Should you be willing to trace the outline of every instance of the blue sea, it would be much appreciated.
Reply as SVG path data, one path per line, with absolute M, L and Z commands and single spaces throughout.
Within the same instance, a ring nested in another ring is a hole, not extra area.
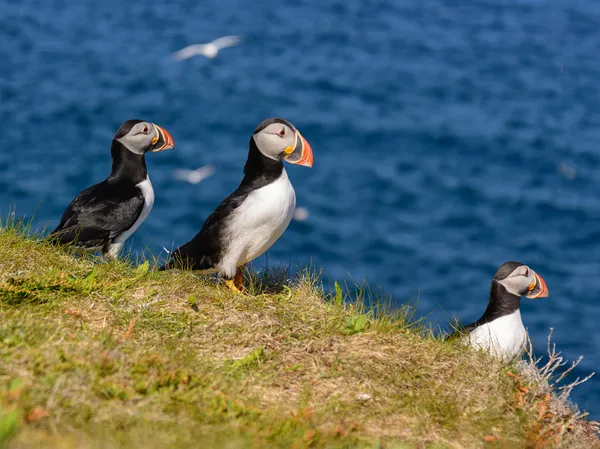
M 210 212 L 240 182 L 251 132 L 265 117 L 280 116 L 290 120 L 313 146 L 314 168 L 287 166 L 296 191 L 298 206 L 308 210 L 308 219 L 294 222 L 268 253 L 269 265 L 310 263 L 321 268 L 328 281 L 364 282 L 389 293 L 397 303 L 418 300 L 418 315 L 445 329 L 454 316 L 468 323 L 478 318 L 486 306 L 491 278 L 503 261 L 515 260 L 528 264 L 546 279 L 551 297 L 538 301 L 523 300 L 522 313 L 539 355 L 544 355 L 547 335 L 554 328 L 553 342 L 569 361 L 585 356 L 574 375 L 583 377 L 600 366 L 600 3 L 596 0 L 424 0 L 417 2 L 281 0 L 277 2 L 235 0 L 120 2 L 37 0 L 0 0 L 0 208 L 4 217 L 13 206 L 19 216 L 34 216 L 34 227 L 55 227 L 66 205 L 83 189 L 109 175 L 111 138 L 123 121 L 137 117 L 165 127 L 175 139 L 175 150 L 148 155 L 147 161 L 156 196 L 155 209 L 130 242 L 133 252 L 147 248 L 156 253 L 190 240 Z M 211 59 L 199 57 L 175 63 L 170 55 L 183 47 L 231 34 L 243 35 L 243 42 Z M 600 418 L 600 375 L 576 389 L 572 398 L 595 419 Z M 193 169 L 212 164 L 215 174 L 197 185 L 174 179 L 176 169 Z

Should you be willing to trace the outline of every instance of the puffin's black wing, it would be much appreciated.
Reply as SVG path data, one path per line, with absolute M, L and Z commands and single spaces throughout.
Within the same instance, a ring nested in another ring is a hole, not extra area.
M 226 250 L 227 242 L 223 235 L 223 231 L 229 223 L 232 214 L 243 202 L 247 197 L 249 192 L 241 189 L 238 189 L 225 199 L 209 216 L 204 223 L 199 233 L 189 242 L 178 248 L 173 253 L 170 261 L 158 270 L 161 271 L 177 268 L 185 268 L 195 270 L 208 270 L 214 268 L 220 261 L 223 254 Z
M 135 186 L 128 183 L 104 181 L 81 192 L 71 203 L 65 211 L 59 225 L 50 235 L 51 239 L 60 244 L 69 244 L 74 243 L 78 246 L 86 248 L 92 248 L 104 245 L 133 225 L 143 210 L 144 200 L 143 193 Z

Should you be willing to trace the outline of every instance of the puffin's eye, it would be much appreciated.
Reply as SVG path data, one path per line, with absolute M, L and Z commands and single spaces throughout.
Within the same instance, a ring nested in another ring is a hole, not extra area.
M 145 126 L 142 131 L 142 133 L 147 134 L 148 134 L 148 130 L 149 131 L 147 126 Z
M 278 136 L 283 137 L 284 137 L 286 133 L 285 128 L 282 128 L 277 134 Z
M 525 268 L 524 276 L 527 277 L 529 277 L 529 269 L 527 268 Z

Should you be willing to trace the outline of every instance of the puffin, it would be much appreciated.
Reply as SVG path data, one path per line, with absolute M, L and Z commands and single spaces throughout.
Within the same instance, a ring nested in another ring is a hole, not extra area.
M 244 176 L 237 189 L 232 193 L 208 216 L 201 229 L 193 239 L 173 252 L 169 261 L 158 270 L 181 269 L 190 269 L 200 274 L 217 274 L 234 293 L 242 293 L 243 287 L 240 267 L 258 257 L 270 248 L 287 228 L 293 216 L 296 203 L 295 192 L 282 161 L 308 167 L 313 165 L 313 153 L 309 144 L 292 123 L 281 118 L 268 118 L 259 124 L 250 137 L 248 156 L 244 168 Z
M 50 241 L 62 245 L 70 245 L 83 252 L 92 252 L 101 251 L 106 258 L 117 258 L 124 243 L 139 227 L 149 214 L 154 204 L 154 192 L 147 172 L 145 153 L 163 151 L 174 147 L 173 139 L 165 129 L 151 122 L 139 120 L 128 120 L 122 124 L 114 136 L 111 149 L 112 169 L 107 179 L 84 190 L 72 201 L 64 212 L 59 225 L 49 236 Z
M 448 339 L 460 338 L 464 342 L 476 349 L 483 349 L 507 363 L 511 363 L 522 356 L 527 339 L 527 333 L 521 318 L 520 307 L 521 296 L 531 299 L 536 299 L 548 297 L 549 291 L 544 279 L 528 266 L 518 262 L 505 262 L 496 272 L 492 280 L 488 305 L 483 315 L 478 320 L 451 334 Z

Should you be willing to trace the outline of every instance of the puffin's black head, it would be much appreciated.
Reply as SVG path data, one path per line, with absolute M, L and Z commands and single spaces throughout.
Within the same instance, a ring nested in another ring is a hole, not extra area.
M 172 148 L 174 147 L 174 143 L 170 134 L 164 129 L 152 123 L 139 120 L 128 120 L 121 125 L 114 137 L 114 141 L 118 141 L 128 150 L 135 154 L 142 155 L 149 151 L 156 152 Z
M 284 160 L 291 163 L 305 166 L 312 167 L 313 159 L 312 149 L 308 143 L 295 127 L 289 122 L 280 118 L 270 118 L 263 121 L 255 130 L 252 136 L 259 151 L 266 157 L 279 161 Z
M 506 262 L 499 268 L 494 276 L 492 283 L 492 291 L 494 291 L 495 284 L 503 287 L 510 294 L 520 297 L 524 295 L 531 299 L 548 297 L 549 293 L 548 288 L 543 278 L 526 265 L 516 262 Z

